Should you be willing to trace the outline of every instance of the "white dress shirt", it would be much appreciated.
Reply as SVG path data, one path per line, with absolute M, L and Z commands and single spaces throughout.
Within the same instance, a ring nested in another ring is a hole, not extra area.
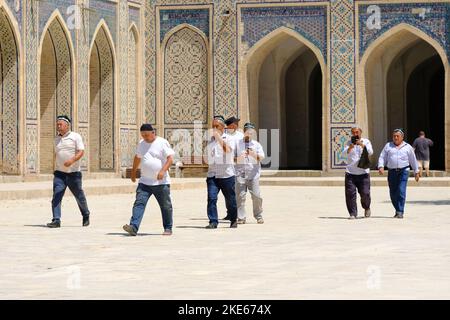
M 378 168 L 382 168 L 386 166 L 390 169 L 399 169 L 411 166 L 415 173 L 419 172 L 418 166 L 414 150 L 408 143 L 404 142 L 398 147 L 392 142 L 388 142 L 385 146 L 382 151 L 379 158 L 378 164 Z
M 248 180 L 258 179 L 260 177 L 261 167 L 261 162 L 249 155 L 245 155 L 243 159 L 239 158 L 236 165 L 236 175 L 244 178 Z M 237 142 L 236 147 L 236 152 L 238 157 L 244 153 L 248 148 L 257 154 L 260 159 L 263 159 L 265 156 L 263 149 L 260 143 L 254 140 L 250 140 L 249 142 L 245 142 L 243 138 Z
M 346 172 L 353 175 L 359 175 L 366 174 L 370 173 L 370 169 L 364 169 L 357 167 L 362 154 L 363 148 L 356 144 L 350 152 L 347 152 L 351 144 L 352 144 L 350 140 L 344 148 L 344 153 L 347 153 L 348 159 L 348 164 L 346 168 Z M 371 143 L 368 139 L 361 138 L 361 142 L 366 148 L 368 152 L 369 156 L 373 154 L 373 149 Z
M 235 144 L 234 140 L 229 138 L 227 134 L 224 133 L 222 136 L 222 140 L 231 148 L 231 152 L 226 153 L 221 145 L 213 137 L 207 146 L 208 160 L 208 172 L 207 177 L 213 177 L 221 179 L 225 178 L 229 178 L 235 176 L 234 159 L 235 148 Z

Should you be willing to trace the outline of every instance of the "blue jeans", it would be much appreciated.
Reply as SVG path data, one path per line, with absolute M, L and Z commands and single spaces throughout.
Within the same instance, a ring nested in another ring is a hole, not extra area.
M 134 228 L 136 232 L 138 231 L 142 220 L 147 203 L 150 197 L 154 195 L 160 207 L 163 223 L 164 230 L 172 230 L 173 220 L 173 211 L 170 194 L 170 185 L 162 185 L 150 186 L 140 183 L 139 182 L 136 192 L 136 199 L 133 206 L 132 212 L 132 216 L 130 221 L 130 225 Z
M 225 202 L 227 210 L 227 216 L 231 218 L 229 219 L 233 222 L 237 220 L 237 208 L 235 188 L 235 177 L 221 179 L 217 178 L 207 178 L 207 190 L 208 194 L 207 213 L 210 223 L 218 224 L 218 217 L 217 206 L 218 194 L 221 190 L 225 198 Z
M 390 195 L 391 201 L 397 213 L 403 215 L 404 211 L 405 204 L 406 198 L 406 189 L 409 176 L 409 167 L 397 171 L 395 170 L 388 170 L 388 182 L 390 191 Z
M 86 198 L 83 190 L 82 189 L 82 172 L 65 173 L 60 171 L 54 171 L 53 190 L 52 207 L 53 217 L 53 221 L 61 221 L 61 203 L 67 187 L 68 187 L 73 194 L 76 200 L 81 213 L 83 217 L 88 217 L 90 213 L 88 207 Z

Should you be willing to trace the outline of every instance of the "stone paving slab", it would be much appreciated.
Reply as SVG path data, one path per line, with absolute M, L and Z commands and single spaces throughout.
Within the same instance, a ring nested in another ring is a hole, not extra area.
M 221 224 L 217 230 L 206 230 L 206 188 L 176 190 L 172 192 L 175 224 L 173 237 L 163 237 L 160 214 L 155 199 L 150 202 L 138 237 L 127 237 L 120 227 L 129 220 L 134 194 L 89 196 L 88 200 L 92 215 L 92 226 L 81 228 L 81 218 L 73 197 L 65 197 L 63 204 L 63 223 L 61 229 L 49 229 L 42 226 L 50 220 L 50 199 L 35 199 L 19 201 L 2 201 L 0 208 L 0 299 L 299 299 L 450 299 L 450 192 L 448 188 L 409 188 L 405 220 L 392 219 L 393 212 L 386 187 L 372 187 L 372 204 L 373 218 L 348 221 L 341 187 L 264 187 L 263 192 L 266 224 L 258 225 L 252 218 L 236 229 L 229 229 L 227 224 Z M 225 215 L 223 197 L 219 198 L 220 217 Z M 246 209 L 252 209 L 250 200 Z

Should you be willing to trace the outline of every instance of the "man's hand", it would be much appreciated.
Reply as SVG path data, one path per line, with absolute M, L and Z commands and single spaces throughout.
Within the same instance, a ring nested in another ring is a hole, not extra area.
M 419 182 L 420 178 L 420 173 L 415 173 L 415 181 L 418 182 Z
M 221 137 L 222 136 L 219 130 L 213 129 L 213 137 L 217 140 L 219 140 Z
M 162 170 L 158 173 L 157 178 L 157 180 L 161 180 L 163 179 L 165 175 L 165 171 L 163 170 Z
M 66 167 L 70 167 L 75 161 L 74 159 L 70 159 L 66 161 L 65 160 L 64 165 Z
M 381 167 L 378 169 L 379 175 L 383 175 L 384 173 L 384 168 Z

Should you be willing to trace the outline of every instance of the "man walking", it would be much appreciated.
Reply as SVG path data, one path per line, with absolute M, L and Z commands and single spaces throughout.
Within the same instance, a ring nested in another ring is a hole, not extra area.
M 239 140 L 236 145 L 237 154 L 238 156 L 236 160 L 236 189 L 238 213 L 238 224 L 245 224 L 246 220 L 246 214 L 245 205 L 247 190 L 249 190 L 252 198 L 253 206 L 253 215 L 259 225 L 264 223 L 262 215 L 263 211 L 262 204 L 262 198 L 260 192 L 259 180 L 261 169 L 261 162 L 265 156 L 263 149 L 260 143 L 255 140 L 256 134 L 255 125 L 251 123 L 246 123 L 244 126 L 244 135 L 243 139 Z
M 216 229 L 218 225 L 218 220 L 217 203 L 219 190 L 225 196 L 225 202 L 227 210 L 227 216 L 231 222 L 230 228 L 237 228 L 237 210 L 235 188 L 235 184 L 234 153 L 235 145 L 232 141 L 230 142 L 227 134 L 224 134 L 225 124 L 225 119 L 221 116 L 215 116 L 212 125 L 212 136 L 210 141 L 207 146 L 208 169 L 207 180 L 208 201 L 207 206 L 207 214 L 209 219 L 209 223 L 206 229 Z
M 420 175 L 413 147 L 404 141 L 404 133 L 402 129 L 395 129 L 393 133 L 393 141 L 386 144 L 380 155 L 378 164 L 379 174 L 383 175 L 385 166 L 389 168 L 388 175 L 388 179 L 391 201 L 396 211 L 394 218 L 402 219 L 404 214 L 404 209 L 406 198 L 406 190 L 409 174 L 409 166 L 411 166 L 415 174 L 415 179 L 418 183 Z
M 237 130 L 239 129 L 239 123 L 240 119 L 237 118 L 233 116 L 225 120 L 226 127 L 225 132 L 227 136 L 227 140 L 229 144 L 233 144 L 236 145 L 239 141 L 243 139 L 244 135 L 241 131 Z M 228 215 L 223 218 L 223 220 L 231 220 L 231 219 Z M 235 159 L 237 157 L 236 150 L 235 148 L 234 154 Z
M 76 200 L 82 216 L 82 226 L 88 226 L 90 222 L 89 218 L 90 214 L 84 192 L 82 188 L 82 177 L 81 168 L 79 160 L 83 157 L 85 148 L 81 136 L 77 133 L 70 130 L 71 119 L 68 116 L 62 115 L 57 117 L 56 125 L 58 134 L 55 139 L 55 160 L 56 160 L 53 183 L 53 190 L 52 207 L 53 217 L 52 222 L 46 225 L 50 228 L 59 228 L 61 225 L 61 203 L 67 186 L 73 194 Z
M 365 211 L 365 217 L 368 218 L 371 214 L 370 206 L 371 202 L 370 187 L 370 168 L 365 169 L 358 167 L 359 162 L 363 153 L 365 147 L 369 156 L 373 154 L 373 149 L 371 143 L 368 139 L 362 137 L 362 129 L 358 127 L 353 127 L 351 130 L 352 137 L 351 141 L 349 141 L 344 149 L 348 156 L 348 164 L 346 168 L 345 181 L 345 193 L 347 209 L 351 219 L 357 219 L 357 191 L 360 195 L 361 199 L 361 204 Z
M 415 139 L 412 146 L 414 149 L 418 164 L 420 175 L 421 177 L 422 175 L 422 168 L 424 168 L 426 172 L 426 176 L 429 177 L 430 154 L 430 152 L 429 148 L 434 145 L 432 140 L 425 137 L 425 133 L 424 131 L 420 131 L 419 133 L 419 137 Z
M 140 226 L 145 210 L 149 198 L 154 195 L 160 207 L 163 223 L 164 230 L 163 235 L 172 235 L 173 217 L 173 211 L 170 193 L 170 179 L 168 171 L 173 161 L 174 152 L 166 139 L 157 136 L 153 128 L 150 124 L 143 124 L 140 129 L 142 140 L 139 142 L 133 164 L 131 175 L 131 179 L 133 183 L 136 181 L 136 171 L 141 164 L 141 175 L 136 192 L 136 198 L 133 206 L 131 219 L 129 225 L 124 225 L 122 228 L 132 236 L 136 236 Z

